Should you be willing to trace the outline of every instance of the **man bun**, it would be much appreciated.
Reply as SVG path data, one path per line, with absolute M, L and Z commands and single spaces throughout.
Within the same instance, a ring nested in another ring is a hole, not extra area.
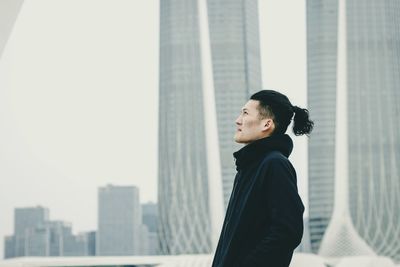
M 294 122 L 293 127 L 293 131 L 296 136 L 302 135 L 306 134 L 306 135 L 310 134 L 313 128 L 314 124 L 314 122 L 309 119 L 309 111 L 306 109 L 301 108 L 297 106 L 293 106 L 294 117 L 293 120 Z

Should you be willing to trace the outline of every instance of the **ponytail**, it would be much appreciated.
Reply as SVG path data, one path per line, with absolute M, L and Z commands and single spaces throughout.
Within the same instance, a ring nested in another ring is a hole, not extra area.
M 309 113 L 307 109 L 304 109 L 297 106 L 293 106 L 294 117 L 293 120 L 294 121 L 293 130 L 294 134 L 297 136 L 306 134 L 307 135 L 311 132 L 313 128 L 314 122 L 309 119 Z

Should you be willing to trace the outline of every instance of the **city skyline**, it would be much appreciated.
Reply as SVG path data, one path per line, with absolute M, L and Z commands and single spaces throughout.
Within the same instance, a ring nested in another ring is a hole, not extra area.
M 119 186 L 108 184 L 98 188 L 98 196 L 99 206 L 97 227 L 89 231 L 73 230 L 73 224 L 65 220 L 53 220 L 50 216 L 50 209 L 40 205 L 14 208 L 14 230 L 3 237 L 1 241 L 5 246 L 5 258 L 11 258 L 23 256 L 91 256 L 143 255 L 154 255 L 157 251 L 156 241 L 157 209 L 157 203 L 150 202 L 140 203 L 139 188 L 132 186 Z M 132 239 L 127 238 L 130 224 L 132 229 Z M 128 239 L 129 246 L 125 245 L 119 246 L 117 245 L 127 243 L 122 239 Z M 106 244 L 100 241 L 106 237 Z M 123 230 L 123 235 L 117 234 Z
M 36 202 L 34 202 L 23 206 L 16 206 L 12 208 L 14 209 L 12 210 L 29 208 L 38 207 L 42 208 L 46 210 L 45 215 L 43 215 L 46 220 L 57 221 L 51 216 L 50 209 L 44 205 L 41 204 Z M 147 206 L 147 209 L 152 209 L 151 205 L 157 205 L 157 202 L 149 201 L 145 202 L 140 202 L 141 207 L 142 206 Z M 129 186 L 138 187 L 134 185 L 117 185 L 108 183 L 105 185 L 99 187 L 103 187 L 109 186 L 120 187 L 125 187 Z M 13 225 L 13 229 L 19 230 L 16 228 L 22 228 L 16 225 L 14 220 L 11 220 Z M 60 220 L 69 224 L 72 224 L 71 221 L 65 218 L 60 218 L 63 220 Z M 80 233 L 82 231 L 80 230 L 77 230 L 72 232 L 76 233 Z M 96 226 L 92 229 L 88 229 L 91 230 L 95 229 L 97 228 L 97 219 L 96 221 Z M 98 192 L 97 191 L 95 196 L 96 200 L 98 197 Z M 7 235 L 8 235 L 12 233 L 12 231 L 6 234 Z M 139 197 L 140 195 L 140 188 L 138 188 L 139 192 Z
M 0 235 L 11 231 L 13 224 L 5 219 L 12 214 L 13 207 L 40 204 L 51 208 L 53 219 L 69 218 L 76 228 L 83 231 L 93 229 L 96 224 L 96 187 L 110 182 L 121 185 L 136 184 L 141 188 L 143 202 L 156 199 L 156 184 L 155 165 L 157 161 L 156 151 L 157 115 L 157 76 L 158 48 L 158 1 L 148 1 L 139 4 L 128 1 L 108 1 L 100 2 L 88 0 L 79 2 L 35 0 L 25 1 L 0 60 L 0 113 L 1 155 L 0 168 L 1 222 Z M 259 4 L 263 87 L 283 90 L 295 104 L 306 107 L 305 82 L 305 68 L 304 3 L 291 3 L 293 9 L 287 11 L 288 2 L 273 3 L 261 0 Z M 299 172 L 299 188 L 306 202 L 306 192 L 305 138 L 294 140 L 297 150 L 292 159 Z M 3 252 L 3 244 L 0 245 L 0 257 Z M 276 31 L 277 23 L 280 31 Z
M 82 232 L 77 235 L 72 234 L 72 225 L 64 221 L 53 221 L 49 219 L 49 209 L 41 206 L 34 207 L 14 208 L 14 230 L 13 234 L 9 235 L 4 238 L 5 250 L 5 258 L 28 257 L 69 256 L 85 256 L 94 255 L 95 247 L 93 232 Z

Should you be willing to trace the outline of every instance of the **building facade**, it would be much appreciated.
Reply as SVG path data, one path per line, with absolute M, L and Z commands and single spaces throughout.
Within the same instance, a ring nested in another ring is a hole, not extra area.
M 202 68 L 199 25 L 199 13 L 197 0 L 169 0 L 160 2 L 160 57 L 159 104 L 159 165 L 158 169 L 159 237 L 160 251 L 164 254 L 191 254 L 211 252 L 211 241 L 209 192 L 205 124 L 205 113 L 203 99 Z M 224 199 L 227 204 L 232 188 L 235 169 L 232 153 L 238 149 L 233 140 L 235 126 L 234 121 L 242 106 L 247 100 L 250 93 L 261 88 L 261 79 L 259 47 L 257 1 L 224 1 L 208 0 L 208 20 L 210 36 L 215 95 Z
M 225 208 L 227 206 L 232 189 L 234 179 L 236 172 L 236 168 L 232 154 L 242 146 L 234 142 L 233 136 L 236 130 L 235 121 L 240 112 L 241 107 L 246 103 L 250 95 L 262 89 L 260 48 L 258 16 L 258 0 L 208 0 L 208 12 L 214 82 L 219 142 L 224 200 Z
M 396 0 L 373 1 L 347 0 L 347 77 L 349 164 L 349 205 L 352 221 L 358 233 L 377 254 L 391 257 L 396 260 L 400 260 L 400 241 L 398 237 L 400 232 L 400 199 L 398 193 L 400 186 L 400 136 L 398 126 L 400 93 L 398 87 L 400 80 L 399 70 L 400 66 L 400 4 Z M 336 80 L 338 13 L 338 1 L 325 1 L 307 0 L 308 93 L 309 108 L 312 112 L 316 127 L 309 141 L 309 199 L 310 233 L 313 252 L 318 251 L 321 240 L 331 217 L 333 205 L 334 173 L 335 129 L 341 125 L 335 125 L 336 103 Z
M 79 235 L 73 235 L 71 223 L 60 221 L 49 221 L 49 209 L 38 206 L 38 207 L 16 208 L 14 212 L 14 234 L 10 236 L 5 236 L 5 251 L 4 258 L 9 258 L 29 256 L 40 256 L 45 257 L 52 256 L 82 256 L 95 255 L 92 248 L 95 236 L 91 233 Z
M 139 191 L 137 187 L 133 186 L 119 186 L 108 185 L 108 186 L 99 188 L 98 195 L 98 228 L 96 244 L 97 255 L 102 256 L 138 255 L 140 252 L 140 241 L 141 209 L 139 201 Z
M 49 209 L 39 206 L 35 207 L 19 208 L 14 209 L 14 227 L 15 249 L 14 257 L 18 257 L 27 255 L 30 242 L 29 242 L 28 238 L 33 238 L 35 237 L 34 233 L 36 228 L 41 226 L 45 224 L 45 222 L 49 220 Z

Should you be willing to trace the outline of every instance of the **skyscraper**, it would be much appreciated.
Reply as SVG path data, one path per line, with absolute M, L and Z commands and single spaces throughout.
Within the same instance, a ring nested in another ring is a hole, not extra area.
M 238 150 L 241 146 L 233 141 L 233 137 L 236 127 L 235 120 L 239 114 L 241 108 L 248 99 L 251 94 L 261 90 L 262 83 L 261 74 L 260 50 L 258 16 L 258 0 L 208 0 L 208 10 L 214 81 L 220 151 L 222 177 L 223 181 L 224 203 L 227 206 L 232 189 L 233 181 L 236 171 L 232 153 Z
M 396 1 L 366 1 L 355 0 L 347 2 L 347 70 L 348 142 L 349 204 L 351 219 L 357 232 L 377 254 L 391 257 L 396 260 L 400 260 L 400 241 L 397 237 L 400 232 L 400 199 L 397 192 L 400 188 L 400 174 L 398 166 L 400 161 L 400 137 L 398 127 L 400 93 L 397 87 L 400 81 L 400 32 L 398 26 L 400 22 L 400 4 Z M 308 0 L 307 4 L 308 50 L 308 81 L 309 107 L 314 116 L 316 126 L 312 137 L 309 141 L 309 202 L 310 230 L 312 247 L 315 252 L 319 249 L 319 244 L 332 214 L 333 201 L 335 129 L 341 125 L 335 125 L 336 103 L 336 81 L 338 6 L 338 1 L 318 1 Z
M 308 162 L 309 166 L 309 221 L 311 246 L 313 251 L 317 252 L 324 233 L 330 219 L 333 210 L 334 166 L 335 137 L 336 81 L 337 47 L 337 26 L 338 4 L 337 0 L 321 1 L 307 0 L 307 62 L 308 84 L 308 105 L 313 117 L 316 127 L 314 127 L 313 134 L 308 143 L 309 147 L 309 158 Z
M 139 231 L 141 223 L 141 215 L 139 199 L 139 191 L 137 187 L 133 186 L 119 186 L 108 185 L 108 186 L 99 188 L 98 197 L 98 230 L 96 240 L 96 254 L 101 256 L 138 255 L 140 251 L 140 240 Z
M 28 237 L 31 236 L 37 227 L 42 227 L 49 218 L 49 209 L 39 206 L 35 207 L 21 208 L 16 208 L 14 212 L 14 223 L 15 253 L 15 257 L 24 256 L 28 253 L 27 249 L 33 246 L 27 246 Z
M 160 59 L 159 148 L 159 238 L 161 252 L 167 254 L 198 253 L 211 253 L 210 203 L 206 139 L 205 113 L 210 111 L 204 109 L 204 91 L 202 62 L 198 0 L 170 0 L 160 2 Z M 261 88 L 258 27 L 257 1 L 224 1 L 208 0 L 208 18 L 216 108 L 218 134 L 225 206 L 231 191 L 235 170 L 232 154 L 237 148 L 233 141 L 235 118 L 251 92 Z

